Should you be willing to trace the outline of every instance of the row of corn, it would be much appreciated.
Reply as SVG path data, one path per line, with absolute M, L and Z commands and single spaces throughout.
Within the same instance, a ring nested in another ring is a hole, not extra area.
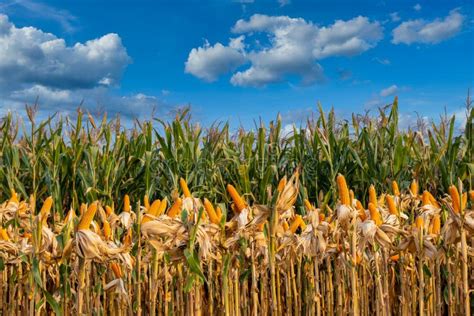
M 0 205 L 0 315 L 50 314 L 138 315 L 334 315 L 449 315 L 470 314 L 474 283 L 474 191 L 464 192 L 461 182 L 448 188 L 450 193 L 436 198 L 428 191 L 421 192 L 415 179 L 407 190 L 399 190 L 396 182 L 392 182 L 392 192 L 380 194 L 371 185 L 367 192 L 369 204 L 364 205 L 355 197 L 342 174 L 336 180 L 339 199 L 336 205 L 319 207 L 304 199 L 303 214 L 296 214 L 295 205 L 300 189 L 299 174 L 297 170 L 290 178 L 284 177 L 271 195 L 268 205 L 249 205 L 246 200 L 230 183 L 226 190 L 233 203 L 229 205 L 213 203 L 207 199 L 196 199 L 184 179 L 180 180 L 181 194 L 159 200 L 125 196 L 121 211 L 98 201 L 72 209 L 61 220 L 52 209 L 54 200 L 50 197 L 43 201 L 41 209 L 34 210 L 34 197 L 23 199 L 13 190 L 9 200 Z

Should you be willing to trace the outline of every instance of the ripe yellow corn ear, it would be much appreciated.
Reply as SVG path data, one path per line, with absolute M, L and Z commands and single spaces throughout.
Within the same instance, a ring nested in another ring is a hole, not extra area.
M 158 214 L 161 203 L 162 202 L 158 199 L 154 201 L 153 202 L 148 210 L 148 212 L 147 213 L 154 216 L 157 216 Z
M 398 184 L 394 179 L 392 182 L 392 189 L 394 196 L 399 196 L 400 194 Z
M 156 216 L 160 216 L 161 215 L 165 213 L 163 212 L 165 212 L 167 208 L 167 204 L 168 204 L 166 199 L 163 199 L 159 205 L 159 207 L 157 211 Z
M 362 203 L 358 200 L 356 200 L 356 208 L 358 211 L 358 213 L 359 219 L 360 217 L 362 221 L 365 221 L 367 218 L 364 207 L 363 207 Z
M 296 215 L 295 219 L 294 219 L 289 228 L 292 233 L 295 233 L 298 228 L 300 224 L 298 215 Z
M 235 207 L 238 213 L 240 213 L 245 207 L 246 209 L 246 204 L 237 191 L 233 185 L 229 184 L 227 186 L 227 190 L 233 201 L 235 205 Z
M 415 221 L 415 226 L 419 229 L 423 229 L 424 225 L 424 221 L 422 217 L 420 216 L 418 216 Z
M 149 210 L 150 206 L 149 199 L 148 195 L 145 195 L 144 198 L 144 205 L 146 210 Z
M 311 211 L 315 210 L 314 209 L 314 208 L 311 204 L 307 199 L 304 199 L 304 204 L 308 212 Z
M 0 240 L 9 241 L 10 241 L 10 237 L 9 237 L 7 232 L 4 228 L 0 227 Z
M 428 197 L 430 201 L 431 205 L 436 206 L 434 207 L 438 208 L 440 207 L 434 196 L 428 191 L 426 191 L 428 195 Z
M 462 194 L 461 203 L 462 201 L 461 208 L 463 210 L 464 210 L 467 204 L 467 192 L 465 192 Z
M 278 187 L 277 189 L 280 194 L 283 190 L 287 182 L 287 178 L 285 175 L 279 182 Z
M 97 210 L 98 204 L 98 202 L 93 202 L 88 208 L 86 212 L 83 215 L 78 225 L 78 230 L 85 230 L 89 229 L 89 228 Z
M 452 204 L 453 208 L 456 213 L 459 213 L 461 208 L 460 207 L 460 200 L 459 193 L 457 189 L 454 185 L 451 185 L 448 189 L 449 192 L 452 200 Z
M 114 262 L 110 264 L 110 267 L 113 272 L 115 277 L 117 278 L 121 278 L 122 276 L 122 271 L 119 265 L 117 265 L 119 264 Z
M 389 195 L 386 195 L 386 202 L 390 213 L 394 215 L 399 216 L 399 212 L 394 201 L 393 197 Z
M 410 191 L 412 195 L 417 196 L 418 196 L 419 188 L 418 183 L 419 182 L 415 179 L 414 178 L 410 186 Z
M 179 180 L 181 188 L 183 192 L 183 195 L 187 198 L 192 196 L 187 184 L 187 183 L 183 178 L 179 178 L 181 179 Z
M 441 223 L 440 216 L 439 214 L 435 214 L 433 218 L 431 223 L 430 230 L 431 230 L 430 233 L 435 235 L 439 235 L 441 230 Z
M 336 181 L 337 181 L 337 185 L 339 194 L 340 201 L 342 205 L 350 206 L 350 196 L 345 177 L 341 174 L 338 174 Z
M 82 216 L 87 210 L 87 205 L 84 203 L 82 203 L 79 209 L 79 215 Z
M 179 214 L 181 210 L 182 204 L 182 199 L 178 197 L 176 199 L 171 207 L 168 212 L 168 216 L 173 218 Z
M 292 233 L 295 233 L 298 228 L 301 227 L 302 230 L 304 230 L 306 226 L 306 225 L 303 220 L 301 216 L 302 215 L 296 215 L 296 216 L 289 228 Z
M 470 190 L 469 193 L 469 197 L 470 201 L 474 203 L 474 190 Z
M 218 205 L 216 208 L 216 214 L 219 220 L 219 222 L 221 221 L 222 217 L 222 211 L 220 207 Z
M 378 206 L 377 195 L 374 185 L 371 185 L 369 188 L 369 202 L 373 204 L 375 205 L 373 206 Z
M 129 212 L 131 211 L 130 200 L 129 196 L 127 193 L 124 197 L 124 202 L 123 211 L 125 212 Z
M 109 216 L 114 213 L 114 212 L 113 208 L 107 205 L 108 206 L 105 206 L 106 215 Z
M 103 224 L 103 233 L 106 240 L 110 240 L 112 236 L 112 231 L 109 223 L 106 219 Z
M 425 190 L 423 193 L 422 198 L 422 206 L 429 205 L 431 205 L 431 201 L 429 196 L 429 192 Z
M 302 231 L 304 231 L 306 227 L 306 224 L 302 218 L 300 216 L 300 227 Z
M 40 218 L 42 219 L 43 223 L 45 223 L 47 219 L 47 217 L 50 213 L 51 208 L 53 203 L 53 200 L 51 196 L 49 196 L 44 202 L 40 211 Z
M 10 202 L 19 203 L 19 199 L 17 194 L 15 190 L 13 189 L 11 189 L 11 196 L 9 200 L 9 204 Z
M 215 224 L 219 224 L 219 219 L 213 206 L 210 201 L 206 198 L 204 200 L 204 207 L 208 215 L 211 222 Z
M 382 224 L 383 222 L 380 214 L 377 208 L 373 203 L 369 203 L 368 206 L 369 211 L 371 219 L 374 221 L 377 226 L 383 225 Z
M 289 226 L 287 222 L 285 221 L 282 222 L 282 226 L 285 232 L 286 231 L 289 229 Z

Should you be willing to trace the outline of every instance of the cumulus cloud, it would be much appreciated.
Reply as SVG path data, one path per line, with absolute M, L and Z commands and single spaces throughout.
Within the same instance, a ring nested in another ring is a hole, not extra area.
M 422 6 L 418 3 L 415 5 L 414 5 L 413 9 L 416 11 L 420 11 L 422 8 Z
M 399 91 L 399 89 L 397 85 L 391 85 L 391 86 L 381 90 L 380 92 L 380 96 L 382 97 L 386 97 L 394 95 Z
M 245 62 L 245 57 L 241 50 L 243 49 L 242 42 L 245 37 L 242 36 L 237 38 L 231 39 L 229 45 L 225 46 L 220 43 L 217 43 L 212 46 L 206 41 L 204 46 L 192 49 L 185 64 L 185 72 L 193 75 L 201 79 L 211 82 L 217 80 L 218 76 L 234 70 Z
M 118 35 L 113 33 L 81 43 L 69 45 L 63 39 L 34 27 L 16 27 L 6 15 L 0 14 L 0 115 L 8 111 L 18 111 L 23 108 L 25 104 L 34 104 L 37 100 L 41 111 L 47 115 L 54 111 L 59 111 L 66 114 L 71 113 L 80 105 L 91 111 L 101 109 L 112 114 L 119 113 L 129 117 L 139 117 L 150 113 L 154 107 L 162 108 L 169 107 L 156 97 L 139 93 L 123 96 L 113 89 L 119 85 L 124 70 L 131 60 Z
M 360 16 L 347 21 L 337 20 L 331 25 L 320 27 L 302 18 L 293 18 L 286 16 L 272 16 L 256 14 L 247 19 L 239 19 L 232 28 L 232 32 L 239 35 L 238 47 L 232 41 L 227 47 L 219 43 L 212 46 L 207 43 L 204 47 L 192 48 L 186 63 L 185 71 L 205 80 L 210 81 L 216 80 L 219 75 L 236 69 L 246 63 L 251 63 L 248 68 L 235 71 L 230 80 L 233 85 L 259 87 L 274 83 L 285 81 L 288 77 L 293 76 L 299 78 L 301 84 L 306 85 L 324 81 L 323 67 L 317 61 L 334 56 L 352 56 L 360 54 L 375 46 L 379 40 L 383 37 L 381 24 L 377 21 L 371 22 L 368 18 Z M 268 45 L 251 45 L 251 39 L 259 43 L 261 38 L 268 38 Z
M 393 35 L 392 43 L 397 44 L 401 43 L 408 44 L 416 43 L 435 44 L 452 37 L 461 31 L 465 17 L 464 15 L 459 12 L 459 9 L 454 9 L 444 18 L 438 18 L 432 21 L 427 21 L 422 19 L 410 20 L 402 23 L 392 31 Z
M 40 85 L 53 88 L 69 89 L 90 88 L 101 85 L 116 85 L 120 80 L 124 69 L 131 60 L 118 35 L 113 33 L 82 43 L 77 43 L 71 46 L 67 45 L 64 39 L 59 38 L 54 35 L 32 27 L 17 28 L 11 23 L 6 15 L 0 15 L 0 84 L 10 86 L 14 88 L 25 85 Z

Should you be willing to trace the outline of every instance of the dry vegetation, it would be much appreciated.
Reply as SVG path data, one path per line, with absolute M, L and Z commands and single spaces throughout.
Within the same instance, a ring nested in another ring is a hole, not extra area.
M 86 120 L 79 111 L 75 122 L 53 118 L 37 123 L 32 109 L 28 109 L 29 124 L 22 124 L 10 115 L 4 118 L 0 127 L 0 220 L 0 314 L 64 314 L 129 315 L 133 314 L 168 315 L 278 315 L 343 315 L 347 314 L 380 315 L 469 315 L 473 305 L 474 271 L 473 110 L 468 106 L 469 117 L 462 133 L 456 133 L 454 118 L 442 118 L 440 122 L 415 130 L 399 131 L 397 98 L 393 105 L 381 110 L 378 118 L 354 116 L 352 122 L 337 122 L 332 111 L 327 115 L 323 112 L 289 135 L 282 136 L 281 120 L 256 127 L 256 131 L 240 131 L 231 135 L 228 125 L 215 125 L 204 131 L 183 111 L 170 124 L 163 121 L 137 122 L 133 130 L 125 130 L 118 119 L 96 123 L 90 115 Z

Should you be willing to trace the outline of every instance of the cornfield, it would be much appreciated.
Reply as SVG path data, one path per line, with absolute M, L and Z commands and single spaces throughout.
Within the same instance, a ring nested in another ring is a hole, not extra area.
M 347 315 L 470 315 L 474 307 L 474 250 L 473 131 L 474 111 L 467 99 L 467 120 L 462 132 L 455 130 L 455 117 L 441 117 L 438 123 L 422 124 L 412 129 L 399 129 L 398 101 L 396 97 L 394 102 L 379 111 L 378 118 L 353 114 L 351 122 L 336 120 L 333 109 L 327 114 L 321 109 L 302 126 L 284 135 L 280 117 L 266 126 L 260 121 L 253 129 L 232 131 L 229 124 L 215 124 L 206 129 L 193 122 L 187 110 L 179 112 L 171 123 L 154 117 L 149 121 L 136 121 L 131 130 L 121 125 L 120 118 L 94 117 L 79 110 L 73 121 L 68 117 L 52 117 L 37 123 L 33 106 L 26 109 L 27 121 L 9 113 L 0 123 L 0 297 L 0 315 L 50 314 L 67 315 Z

